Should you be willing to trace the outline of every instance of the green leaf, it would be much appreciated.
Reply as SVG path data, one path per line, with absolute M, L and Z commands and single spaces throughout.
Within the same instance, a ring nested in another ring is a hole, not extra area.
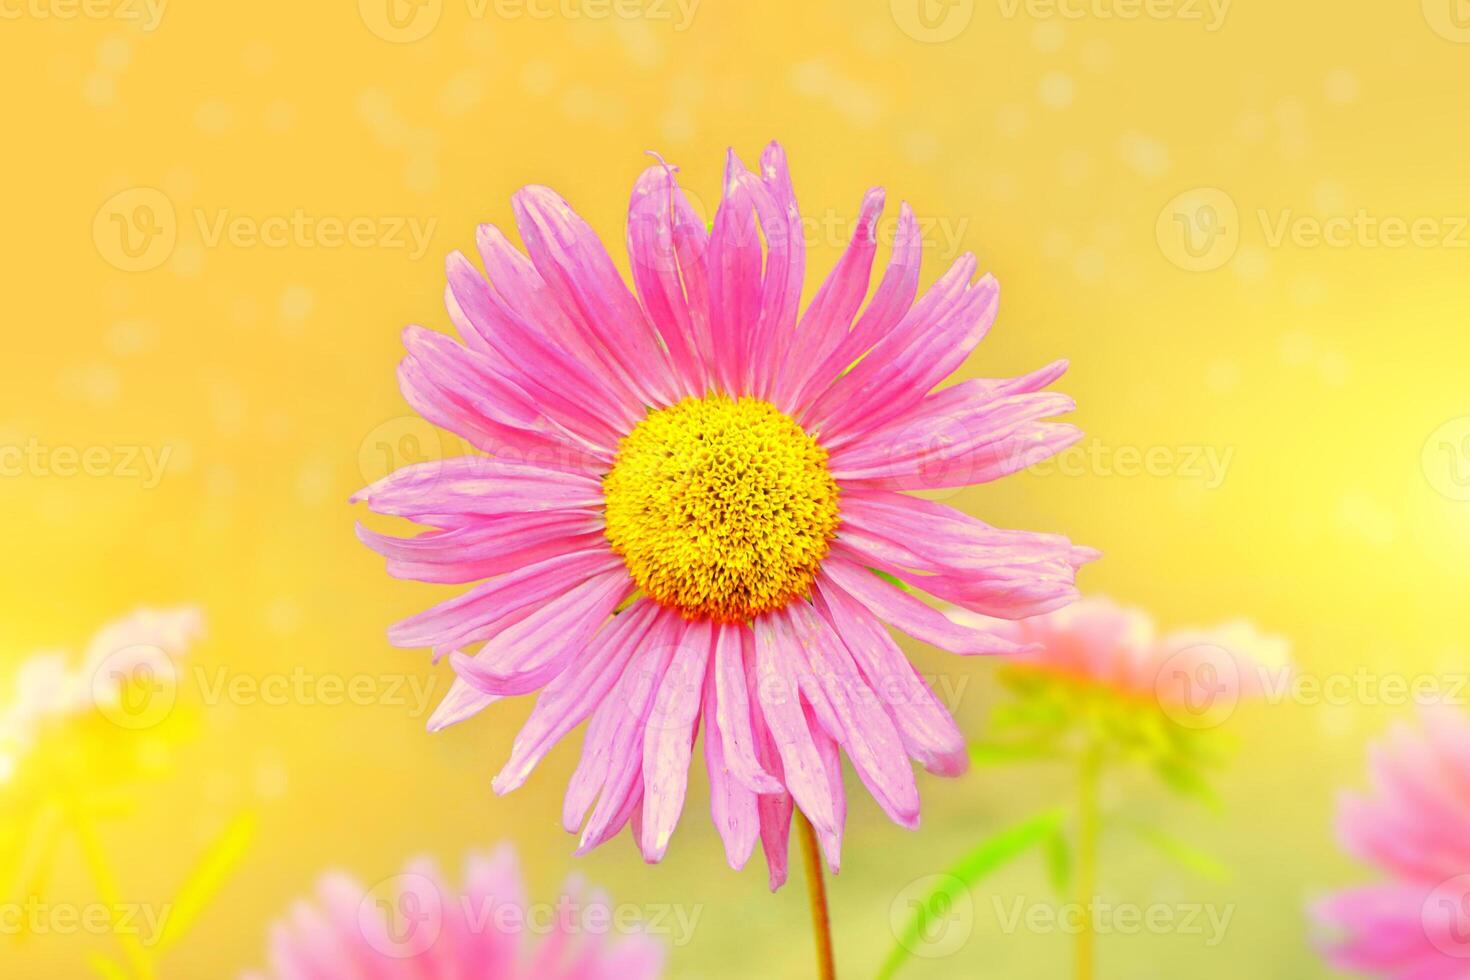
M 971 762 L 977 766 L 990 766 L 1021 762 L 1062 758 L 1064 754 L 1048 741 L 1033 741 L 1035 742 L 1012 743 L 980 742 L 972 743 L 969 748 Z
M 204 854 L 172 903 L 163 929 L 156 946 L 156 953 L 161 954 L 176 943 L 193 923 L 239 863 L 253 838 L 256 828 L 256 816 L 252 813 L 246 812 L 237 817 Z
M 1129 828 L 1142 840 L 1152 846 L 1162 855 L 1186 870 L 1212 881 L 1227 881 L 1231 874 L 1230 870 L 1223 862 L 1211 855 L 1178 838 L 1172 836 L 1156 828 L 1138 824 L 1129 824 Z
M 1066 895 L 1071 887 L 1072 867 L 1073 863 L 1071 847 L 1063 831 L 1059 829 L 1042 843 L 1047 864 L 1048 876 L 1055 891 L 1060 895 Z
M 939 882 L 934 889 L 915 903 L 913 915 L 900 932 L 898 942 L 879 971 L 879 980 L 890 978 L 907 959 L 930 924 L 962 894 L 979 881 L 1031 848 L 1060 832 L 1064 821 L 1064 811 L 1056 809 L 1032 817 L 984 841 L 937 878 Z
M 900 578 L 876 568 L 869 567 L 869 571 L 884 581 L 906 592 L 912 592 L 912 588 Z
M 1220 799 L 1203 775 L 1193 767 L 1174 760 L 1163 760 L 1154 768 L 1167 787 L 1182 797 L 1202 802 L 1214 810 L 1220 808 Z
M 130 980 L 128 974 L 119 964 L 105 956 L 94 951 L 87 954 L 87 962 L 94 972 L 105 980 Z

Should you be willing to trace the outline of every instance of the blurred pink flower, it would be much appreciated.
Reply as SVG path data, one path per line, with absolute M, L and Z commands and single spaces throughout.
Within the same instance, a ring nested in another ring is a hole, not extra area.
M 1334 934 L 1324 945 L 1324 956 L 1337 967 L 1398 980 L 1433 980 L 1470 977 L 1470 717 L 1458 709 L 1441 706 L 1422 709 L 1419 729 L 1400 722 L 1369 753 L 1370 794 L 1344 793 L 1338 808 L 1337 833 L 1345 850 L 1382 871 L 1388 880 L 1383 883 L 1342 891 L 1316 904 L 1313 916 Z
M 947 506 L 904 493 L 990 482 L 1048 457 L 1080 437 L 1075 427 L 1048 420 L 1073 408 L 1070 398 L 1046 390 L 1067 368 L 1061 360 L 1019 378 L 975 378 L 937 389 L 986 335 L 997 313 L 999 288 L 968 253 L 920 297 L 921 230 L 909 206 L 900 207 L 890 265 L 869 297 L 884 192 L 867 193 L 845 254 L 801 314 L 806 242 L 784 150 L 771 143 L 753 172 L 729 154 L 722 201 L 709 227 L 663 164 L 648 167 L 634 186 L 626 230 L 635 295 L 591 227 L 553 190 L 527 186 L 512 198 L 524 254 L 496 227 L 481 226 L 477 240 L 484 273 L 459 252 L 448 259 L 447 310 L 463 341 L 410 326 L 399 377 L 406 400 L 425 417 L 487 453 L 406 466 L 358 494 L 374 510 L 429 526 L 410 540 L 359 529 L 396 577 L 475 587 L 390 629 L 392 642 L 448 655 L 459 677 L 429 723 L 435 731 L 466 719 L 503 697 L 543 692 L 493 787 L 513 791 L 557 742 L 590 717 L 581 763 L 569 786 L 562 821 L 588 851 L 632 823 L 646 861 L 662 859 L 684 807 L 692 748 L 702 721 L 713 817 L 735 868 L 763 842 L 774 888 L 784 881 L 793 804 L 814 824 L 831 867 L 837 868 L 845 813 L 841 751 L 890 818 L 915 827 L 920 803 L 910 759 L 948 776 L 967 765 L 965 740 L 883 625 L 963 655 L 1009 651 L 1010 644 L 947 618 L 874 570 L 974 611 L 1009 618 L 1047 612 L 1074 599 L 1076 569 L 1098 555 L 1057 535 L 997 529 Z
M 43 726 L 114 704 L 126 679 L 141 667 L 146 669 L 173 664 L 203 632 L 203 616 L 197 608 L 184 607 L 164 610 L 142 609 L 98 629 L 78 662 L 64 652 L 38 652 L 22 661 L 9 685 L 0 688 L 0 716 L 0 783 L 13 771 L 17 756 L 37 738 Z
M 471 856 L 466 863 L 462 890 L 446 884 L 432 860 L 411 862 L 402 873 L 369 890 L 344 874 L 329 874 L 320 881 L 316 903 L 296 902 L 285 919 L 272 927 L 268 944 L 268 971 L 244 974 L 243 980 L 618 980 L 651 980 L 661 975 L 665 958 L 663 945 L 627 926 L 634 917 L 613 906 L 607 896 L 571 880 L 555 903 L 530 905 L 525 897 L 514 851 L 504 844 L 491 856 Z
M 952 613 L 962 623 L 993 632 L 1024 648 L 1006 658 L 1013 663 L 1083 685 L 1104 689 L 1119 696 L 1156 703 L 1177 718 L 1196 710 L 1202 714 L 1262 694 L 1289 670 L 1287 641 L 1261 634 L 1249 622 L 1238 620 L 1208 629 L 1191 628 L 1159 636 L 1153 619 L 1141 609 L 1124 607 L 1105 597 L 1089 597 L 1050 613 L 1014 622 L 994 620 L 961 610 Z

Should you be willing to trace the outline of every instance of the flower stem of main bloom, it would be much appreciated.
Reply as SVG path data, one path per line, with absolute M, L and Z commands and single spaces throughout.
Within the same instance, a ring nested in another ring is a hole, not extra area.
M 1095 935 L 1093 907 L 1096 893 L 1096 871 L 1100 817 L 1098 791 L 1101 768 L 1100 750 L 1094 745 L 1087 749 L 1082 757 L 1079 784 L 1077 856 L 1076 871 L 1080 919 L 1080 926 L 1076 938 L 1076 980 L 1092 980 L 1095 970 Z
M 797 809 L 796 818 L 806 870 L 818 962 L 818 975 L 821 980 L 835 980 L 836 974 L 830 922 L 821 855 L 815 831 L 808 819 Z

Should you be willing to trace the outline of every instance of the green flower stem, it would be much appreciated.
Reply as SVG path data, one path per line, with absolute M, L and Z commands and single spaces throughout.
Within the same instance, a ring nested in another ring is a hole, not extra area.
M 1076 938 L 1076 980 L 1093 980 L 1095 973 L 1095 931 L 1093 919 L 1093 905 L 1096 895 L 1096 878 L 1099 825 L 1099 784 L 1102 765 L 1100 748 L 1094 744 L 1087 749 L 1081 760 L 1079 782 L 1076 876 L 1078 900 L 1080 907 L 1080 926 Z

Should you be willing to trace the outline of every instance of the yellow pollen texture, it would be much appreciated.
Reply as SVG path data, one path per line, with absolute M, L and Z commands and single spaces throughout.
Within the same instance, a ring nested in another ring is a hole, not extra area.
M 739 623 L 809 594 L 817 570 L 838 527 L 838 489 L 827 468 L 827 453 L 794 421 L 764 400 L 711 395 L 650 412 L 621 442 L 615 464 L 605 479 L 606 533 L 614 551 L 622 556 L 635 582 L 651 599 L 680 611 L 687 618 Z

